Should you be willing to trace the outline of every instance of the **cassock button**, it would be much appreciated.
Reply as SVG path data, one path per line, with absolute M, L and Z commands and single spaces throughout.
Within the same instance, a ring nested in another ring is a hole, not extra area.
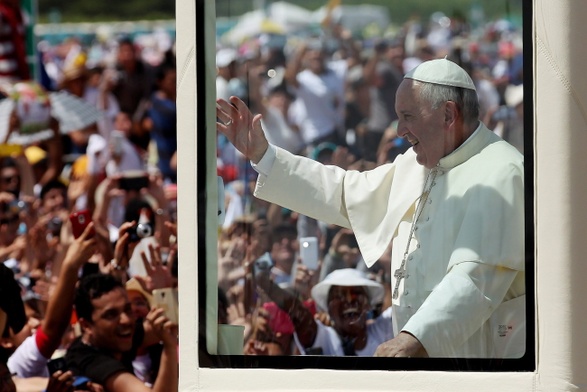
M 432 203 L 432 199 L 429 199 L 428 202 L 428 204 L 431 204 Z
M 406 296 L 410 293 L 409 292 L 407 289 L 404 293 L 405 297 Z

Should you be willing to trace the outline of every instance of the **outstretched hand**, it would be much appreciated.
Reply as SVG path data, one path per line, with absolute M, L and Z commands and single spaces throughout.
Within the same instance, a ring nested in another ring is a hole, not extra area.
M 265 153 L 268 147 L 268 143 L 261 126 L 261 120 L 262 116 L 258 114 L 254 116 L 244 102 L 233 95 L 228 103 L 225 99 L 217 99 L 216 114 L 219 121 L 217 123 L 217 129 L 220 133 L 224 134 L 235 147 L 239 151 L 248 159 L 255 163 L 259 162 Z

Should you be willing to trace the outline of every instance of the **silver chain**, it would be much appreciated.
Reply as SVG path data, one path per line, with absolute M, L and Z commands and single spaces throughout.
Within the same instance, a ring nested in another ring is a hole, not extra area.
M 430 192 L 435 182 L 434 183 L 437 173 L 437 168 L 431 169 L 426 178 L 423 188 L 422 194 L 418 197 L 414 220 L 413 220 L 410 231 L 409 236 L 403 258 L 400 267 L 394 271 L 394 276 L 396 280 L 392 296 L 393 299 L 397 299 L 399 294 L 399 287 L 401 280 L 408 277 L 405 267 L 409 251 L 410 244 L 415 231 L 416 225 L 421 215 Z M 430 185 L 427 184 L 430 180 Z

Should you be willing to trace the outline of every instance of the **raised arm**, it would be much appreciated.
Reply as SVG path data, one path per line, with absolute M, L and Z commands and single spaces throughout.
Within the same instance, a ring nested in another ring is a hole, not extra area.
M 284 77 L 287 84 L 296 88 L 300 85 L 297 80 L 297 75 L 301 70 L 304 57 L 307 51 L 307 47 L 305 44 L 301 44 L 297 49 L 295 54 L 293 58 L 288 63 L 286 68 Z
M 50 358 L 53 352 L 59 345 L 63 334 L 69 325 L 72 309 L 76 284 L 78 280 L 78 273 L 79 269 L 92 255 L 95 249 L 95 244 L 96 240 L 90 234 L 93 229 L 93 223 L 90 223 L 85 229 L 81 236 L 70 245 L 63 261 L 57 285 L 54 292 L 48 302 L 46 315 L 42 323 L 42 329 L 49 339 L 49 345 L 40 348 L 43 354 L 46 358 Z
M 317 333 L 317 325 L 309 309 L 307 309 L 299 299 L 281 288 L 271 280 L 269 271 L 255 274 L 255 283 L 260 288 L 275 302 L 278 307 L 288 313 L 293 323 L 299 342 L 305 347 L 311 347 L 315 340 Z
M 48 168 L 41 178 L 36 181 L 43 185 L 53 179 L 58 178 L 63 168 L 63 149 L 61 139 L 59 132 L 59 122 L 52 117 L 51 124 L 51 128 L 53 132 L 53 137 L 49 140 L 46 143 L 48 155 Z

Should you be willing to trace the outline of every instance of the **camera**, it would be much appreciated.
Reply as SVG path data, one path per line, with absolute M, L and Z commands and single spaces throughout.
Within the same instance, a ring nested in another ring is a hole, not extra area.
M 254 261 L 253 268 L 253 272 L 254 276 L 259 276 L 259 274 L 263 274 L 268 273 L 270 272 L 272 267 L 273 267 L 273 262 L 268 252 L 264 253 L 264 254 Z
M 62 227 L 63 221 L 61 218 L 56 216 L 56 217 L 51 218 L 47 224 L 47 228 L 50 233 L 54 236 L 58 236 L 60 232 Z
M 14 214 L 18 214 L 23 211 L 26 211 L 27 207 L 27 205 L 25 201 L 19 200 L 14 200 L 10 202 L 3 205 L 4 209 L 5 212 L 9 212 Z
M 154 226 L 150 223 L 137 223 L 128 230 L 129 236 L 129 241 L 133 242 L 137 242 L 144 238 L 150 237 L 154 235 Z

